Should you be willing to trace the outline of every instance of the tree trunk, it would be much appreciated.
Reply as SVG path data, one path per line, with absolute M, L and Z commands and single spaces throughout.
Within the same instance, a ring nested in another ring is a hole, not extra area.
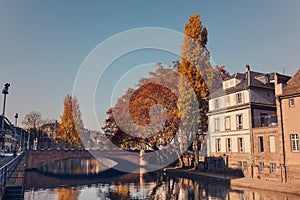
M 198 166 L 199 162 L 199 157 L 198 142 L 198 136 L 195 136 L 193 143 L 194 157 L 194 168 L 195 170 Z
M 179 153 L 175 147 L 175 151 L 178 158 L 179 164 L 179 166 L 177 167 L 181 168 L 185 166 L 183 160 L 183 158 Z M 180 148 L 177 140 L 175 136 L 174 141 L 175 146 Z

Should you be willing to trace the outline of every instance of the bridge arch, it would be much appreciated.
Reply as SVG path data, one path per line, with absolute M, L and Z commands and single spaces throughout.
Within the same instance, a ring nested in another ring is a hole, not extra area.
M 114 150 L 96 150 L 92 151 L 84 150 L 31 150 L 26 152 L 26 169 L 35 169 L 45 164 L 54 162 L 60 160 L 76 158 L 106 158 L 114 161 L 118 163 L 123 162 L 123 164 L 126 163 L 129 167 L 132 166 L 140 166 L 142 160 L 139 153 L 133 154 L 129 154 L 124 151 Z

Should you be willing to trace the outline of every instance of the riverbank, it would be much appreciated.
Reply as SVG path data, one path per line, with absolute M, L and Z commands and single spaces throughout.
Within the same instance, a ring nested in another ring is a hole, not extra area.
M 285 183 L 274 181 L 263 180 L 259 179 L 243 178 L 239 178 L 237 179 L 232 179 L 230 182 L 230 186 L 234 189 L 243 188 L 247 188 L 263 190 L 274 191 L 282 193 L 288 193 L 293 194 L 300 195 L 300 183 Z
M 174 175 L 187 178 L 198 180 L 200 179 L 206 181 L 213 181 L 217 183 L 224 183 L 229 186 L 233 189 L 246 188 L 256 189 L 260 190 L 273 191 L 283 193 L 288 193 L 293 194 L 300 195 L 300 183 L 284 183 L 280 182 L 263 180 L 259 179 L 254 179 L 243 177 L 239 177 L 228 175 L 220 174 L 208 173 L 195 170 L 188 169 L 174 168 L 166 168 L 164 172 L 171 176 Z

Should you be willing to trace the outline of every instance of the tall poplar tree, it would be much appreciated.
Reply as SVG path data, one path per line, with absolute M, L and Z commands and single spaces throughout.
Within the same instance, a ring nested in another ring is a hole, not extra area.
M 81 112 L 79 106 L 78 100 L 76 96 L 73 96 L 72 99 L 72 108 L 74 121 L 76 130 L 80 138 L 84 145 L 85 143 L 86 145 L 86 141 L 84 135 L 84 124 L 81 116 Z
M 193 145 L 193 149 L 195 154 L 195 158 L 194 167 L 197 167 L 199 158 L 199 139 L 203 141 L 203 138 L 199 138 L 199 135 L 203 136 L 207 132 L 208 124 L 208 119 L 206 114 L 208 110 L 208 104 L 207 99 L 209 92 L 208 84 L 212 85 L 214 84 L 208 82 L 211 78 L 215 74 L 213 69 L 209 63 L 209 52 L 206 48 L 207 40 L 207 28 L 203 27 L 200 19 L 200 15 L 196 14 L 191 16 L 188 22 L 185 26 L 183 43 L 182 44 L 181 57 L 182 59 L 180 63 L 177 67 L 177 71 L 185 78 L 193 89 L 193 91 L 187 90 L 185 85 L 180 82 L 179 84 L 180 96 L 178 103 L 180 110 L 187 110 L 194 107 L 194 102 L 191 98 L 190 92 L 194 92 L 198 101 L 198 109 L 194 110 L 198 113 L 198 117 L 188 120 L 184 120 L 189 124 L 185 130 L 182 130 L 184 135 L 188 137 L 191 135 L 196 135 L 194 139 Z M 189 112 L 185 111 L 184 113 L 189 115 Z M 189 116 L 181 116 L 181 118 L 185 118 Z
M 58 134 L 58 138 L 64 141 L 65 141 L 65 148 L 69 147 L 76 148 L 80 149 L 84 147 L 84 146 L 80 138 L 79 133 L 76 127 L 76 122 L 75 124 L 74 112 L 77 118 L 78 117 L 77 112 L 79 112 L 80 114 L 79 106 L 76 99 L 76 103 L 75 104 L 71 95 L 67 95 L 65 98 L 64 103 L 64 111 L 62 116 L 61 117 L 61 122 L 59 126 Z M 77 121 L 82 121 L 82 120 L 77 119 Z

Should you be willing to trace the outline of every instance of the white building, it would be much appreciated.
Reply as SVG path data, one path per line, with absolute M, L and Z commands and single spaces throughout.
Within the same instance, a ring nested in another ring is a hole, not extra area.
M 243 170 L 244 175 L 250 176 L 253 170 L 252 165 L 254 164 L 253 155 L 254 148 L 253 143 L 253 128 L 257 127 L 277 125 L 276 105 L 274 83 L 274 73 L 267 74 L 251 71 L 248 65 L 246 67 L 246 73 L 237 73 L 223 81 L 223 87 L 211 94 L 209 98 L 209 110 L 208 114 L 209 120 L 209 131 L 207 143 L 209 156 L 220 157 L 227 157 L 227 164 L 229 168 L 237 168 Z

